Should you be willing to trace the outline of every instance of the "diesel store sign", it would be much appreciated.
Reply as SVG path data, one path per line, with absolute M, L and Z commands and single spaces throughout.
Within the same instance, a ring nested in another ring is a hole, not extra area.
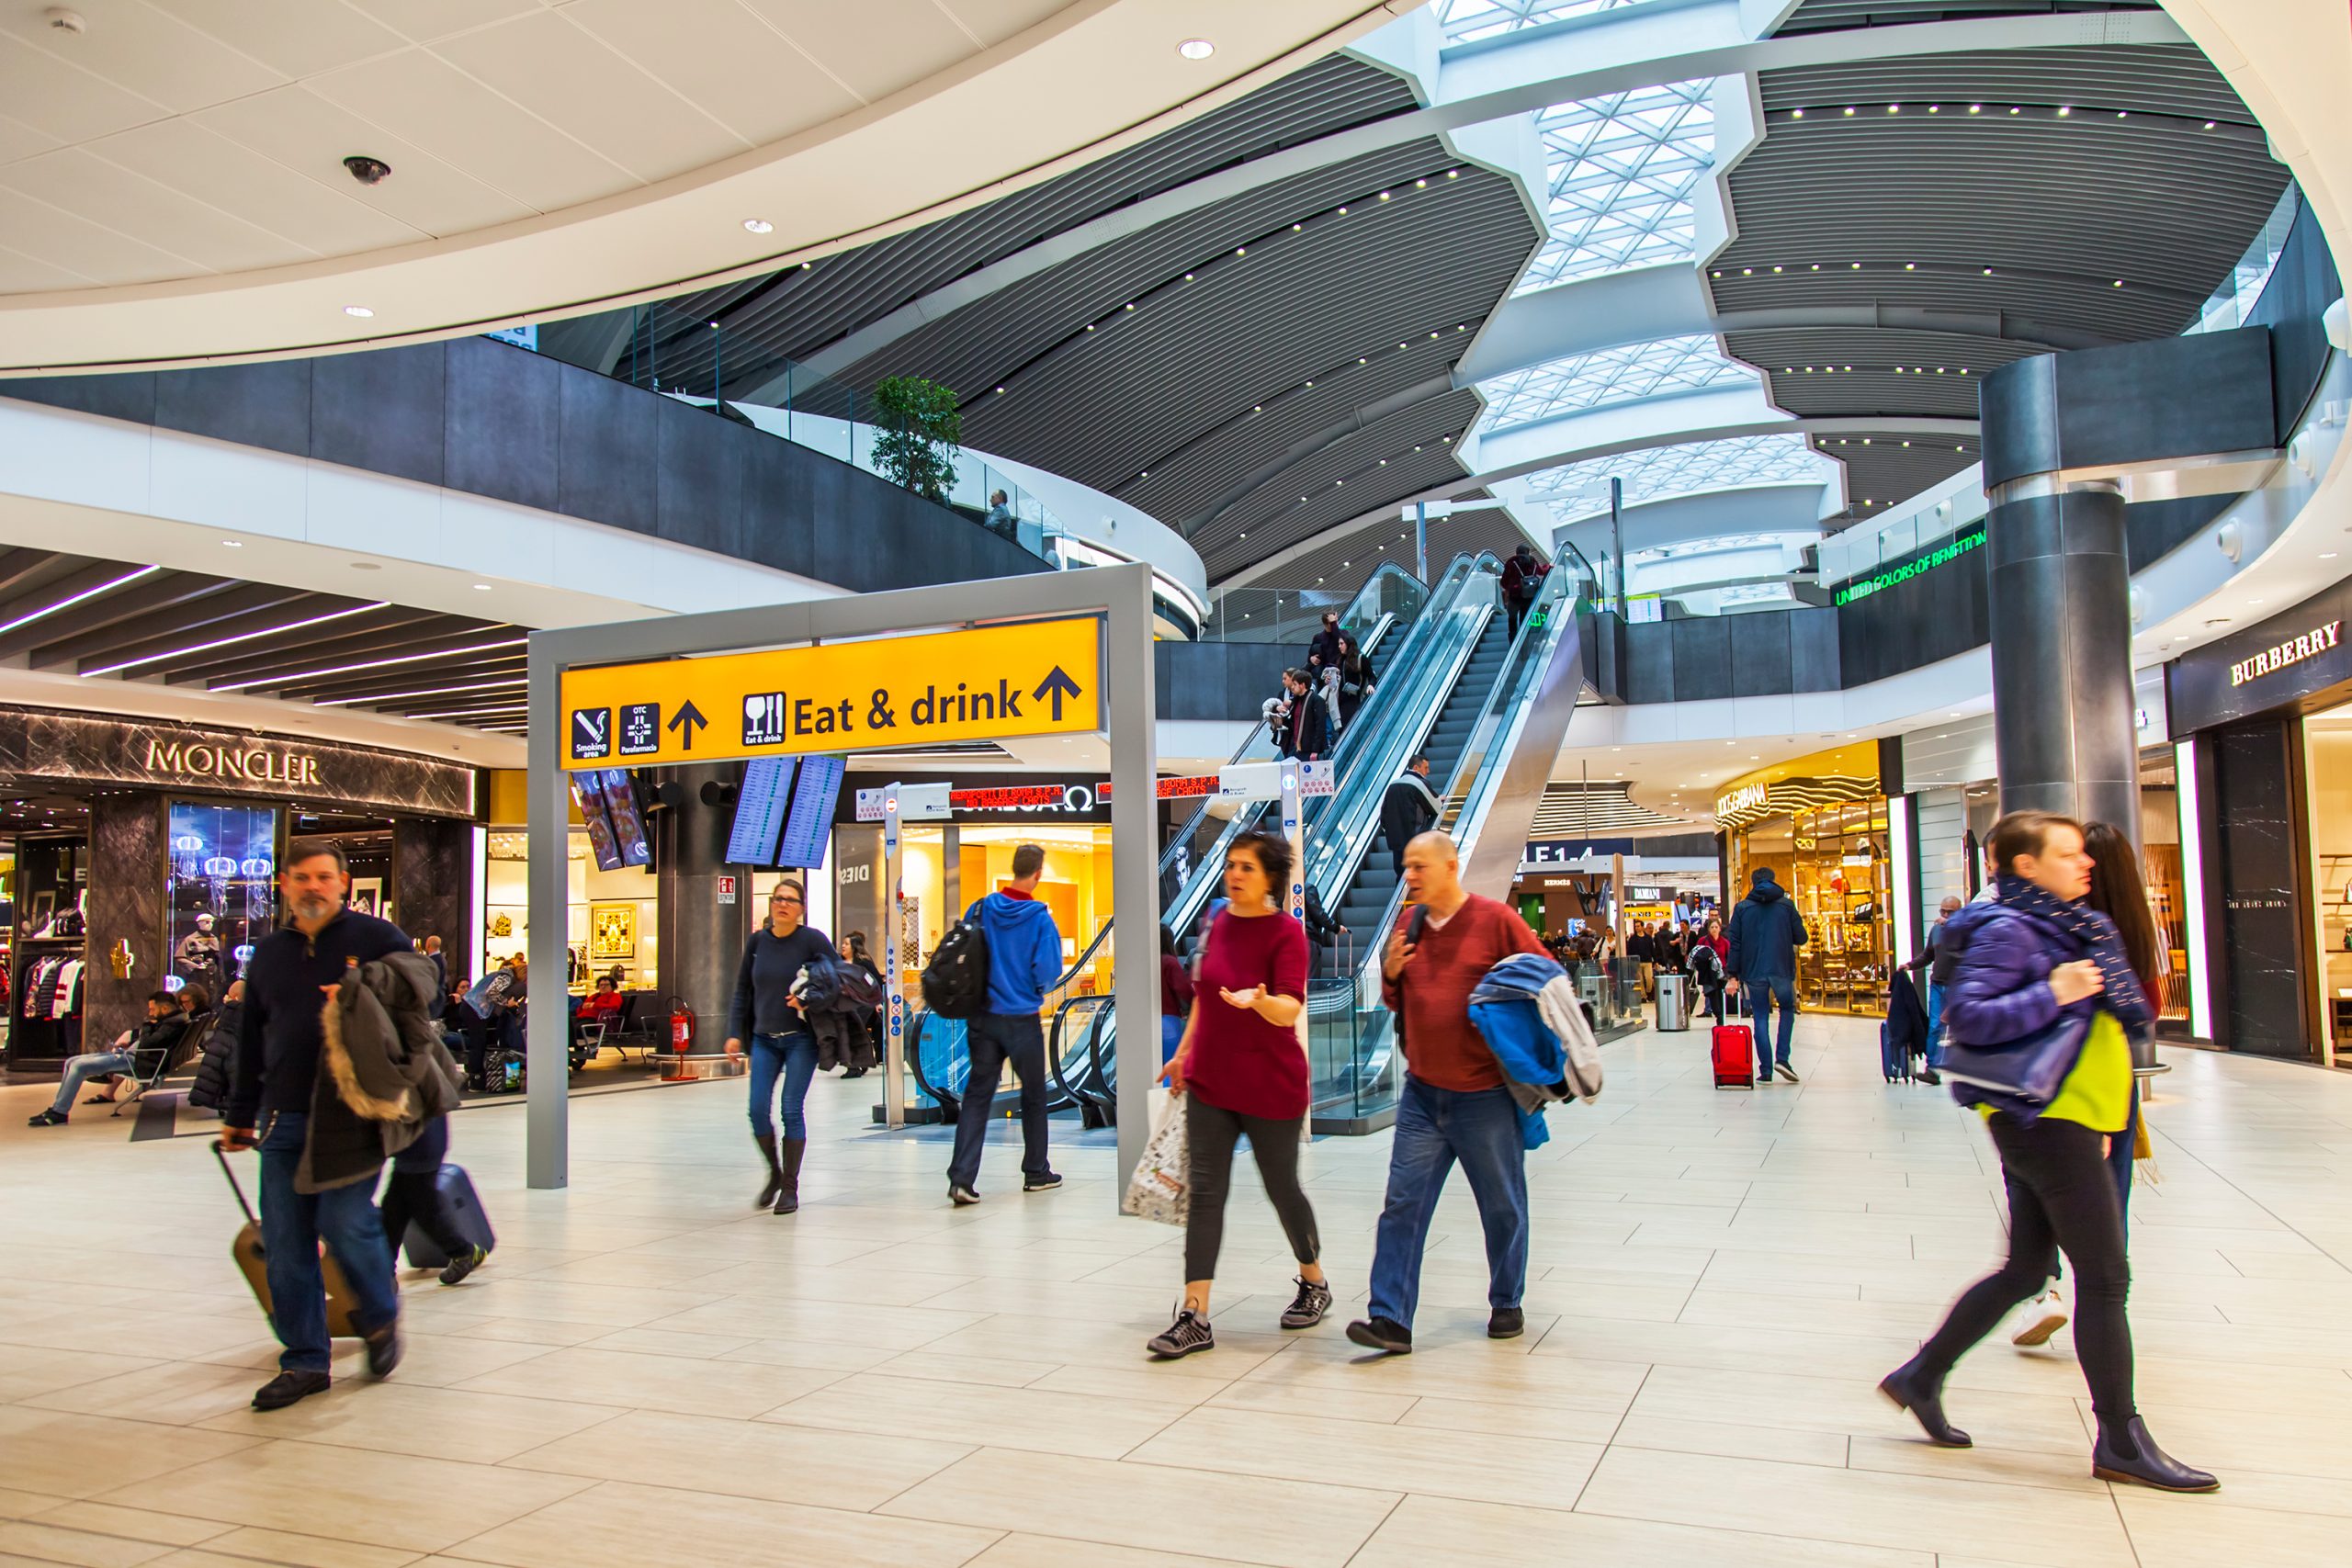
M 245 734 L 165 722 L 91 716 L 40 709 L 0 707 L 0 773 L 204 793 L 269 796 L 311 805 L 351 805 L 418 815 L 470 818 L 475 814 L 477 770 L 462 763 L 330 742 Z

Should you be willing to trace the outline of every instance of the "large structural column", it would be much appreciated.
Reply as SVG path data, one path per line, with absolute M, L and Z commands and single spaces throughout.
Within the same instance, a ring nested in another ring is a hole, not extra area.
M 706 784 L 732 784 L 738 767 L 727 764 L 711 767 L 682 767 L 670 771 L 668 779 L 683 785 L 684 804 L 663 813 L 669 826 L 658 871 L 660 888 L 659 980 L 662 996 L 683 998 L 698 1018 L 697 1054 L 712 1052 L 725 1037 L 727 1013 L 750 928 L 748 912 L 755 895 L 748 878 L 726 862 L 731 807 L 705 803 Z M 735 876 L 732 902 L 720 902 L 720 878 Z M 759 917 L 765 918 L 764 889 L 757 893 Z
M 2128 561 L 2122 492 L 2111 480 L 2062 486 L 2052 475 L 2032 475 L 1996 488 L 1987 521 L 1991 650 L 2001 809 L 2044 809 L 2116 826 L 2139 840 L 2139 791 Z

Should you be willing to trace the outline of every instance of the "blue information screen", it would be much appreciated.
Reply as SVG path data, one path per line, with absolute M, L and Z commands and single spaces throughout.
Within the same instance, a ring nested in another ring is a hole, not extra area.
M 796 759 L 789 757 L 760 757 L 747 762 L 729 841 L 728 857 L 729 863 L 765 866 L 775 864 L 775 848 L 787 814 Z
M 823 863 L 845 770 L 845 757 L 822 754 L 803 759 L 775 864 L 786 867 L 811 868 Z

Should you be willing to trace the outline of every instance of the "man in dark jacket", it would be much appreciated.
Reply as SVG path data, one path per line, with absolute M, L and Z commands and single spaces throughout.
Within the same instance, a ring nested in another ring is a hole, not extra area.
M 245 982 L 241 978 L 232 982 L 203 1043 L 188 1100 L 189 1104 L 220 1113 L 228 1102 L 237 1042 L 241 1032 Z
M 1279 749 L 1282 755 L 1304 761 L 1319 761 L 1329 752 L 1329 711 L 1308 671 L 1295 668 L 1284 671 L 1284 691 L 1290 712 L 1283 721 Z
M 1795 1010 L 1795 949 L 1810 940 L 1804 923 L 1769 867 L 1758 867 L 1751 875 L 1751 891 L 1734 910 L 1728 936 L 1727 974 L 1745 987 L 1755 1035 L 1758 1083 L 1770 1082 L 1774 1070 L 1790 1083 L 1799 1081 L 1789 1062 Z M 1776 998 L 1781 1009 L 1777 1043 L 1768 1042 L 1770 1005 Z
M 1500 583 L 1501 596 L 1509 616 L 1510 634 L 1514 639 L 1539 592 L 1542 581 L 1551 568 L 1538 559 L 1532 547 L 1522 542 L 1504 564 Z
M 1428 783 L 1431 764 L 1426 754 L 1416 754 L 1410 759 L 1404 773 L 1387 786 L 1381 803 L 1382 831 L 1387 842 L 1396 875 L 1402 880 L 1407 848 L 1413 838 L 1433 827 L 1441 813 L 1441 803 Z
M 398 1298 L 391 1257 L 375 1202 L 373 1179 L 383 1159 L 380 1141 L 364 1177 L 306 1193 L 296 1179 L 304 1167 L 362 1156 L 356 1149 L 312 1150 L 311 1129 L 321 1077 L 325 997 L 352 967 L 413 950 L 411 941 L 392 923 L 346 908 L 350 879 L 343 852 L 332 840 L 295 840 L 277 879 L 288 922 L 259 942 L 245 971 L 246 995 L 221 1141 L 227 1150 L 261 1149 L 262 1229 L 282 1371 L 254 1396 L 255 1409 L 277 1409 L 330 1387 L 330 1346 L 320 1253 L 322 1239 L 355 1296 L 353 1316 L 365 1336 L 370 1373 L 388 1376 L 401 1359 Z
M 1962 900 L 1954 894 L 1942 899 L 1938 919 L 1930 927 L 1921 949 L 1905 967 L 1926 974 L 1925 1016 L 1927 1071 L 1922 1077 L 1930 1084 L 1940 1083 L 1939 1073 L 1943 1056 L 1941 1020 L 1947 991 L 1956 971 L 1963 943 L 1946 928 L 1962 908 Z
M 1009 1060 L 1018 1079 L 1024 1145 L 1023 1191 L 1057 1189 L 1063 1179 L 1048 1165 L 1045 1041 L 1040 1018 L 1045 993 L 1061 978 L 1062 940 L 1049 908 L 1035 897 L 1045 865 L 1045 851 L 1036 844 L 1022 844 L 1012 852 L 1011 882 L 970 906 L 964 919 L 981 928 L 988 942 L 989 976 L 984 1009 L 967 1021 L 970 1070 L 961 1105 L 949 1172 L 951 1201 L 961 1207 L 980 1201 L 977 1186 L 986 1130 L 1004 1067 Z
M 65 1065 L 58 1092 L 51 1107 L 29 1119 L 29 1125 L 38 1127 L 65 1124 L 79 1090 L 92 1078 L 136 1072 L 139 1053 L 158 1051 L 168 1054 L 179 1046 L 187 1023 L 171 990 L 157 989 L 146 1000 L 146 1020 L 139 1029 L 128 1031 L 113 1048 L 70 1058 Z
M 1322 671 L 1328 669 L 1337 669 L 1341 659 L 1340 616 L 1338 611 L 1326 611 L 1322 617 L 1319 630 L 1310 641 L 1306 667 L 1310 681 L 1319 687 Z

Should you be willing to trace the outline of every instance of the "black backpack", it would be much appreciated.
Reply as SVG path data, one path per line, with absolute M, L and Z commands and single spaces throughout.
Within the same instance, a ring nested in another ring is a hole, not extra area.
M 932 1013 L 952 1020 L 966 1020 L 985 1010 L 990 954 L 985 931 L 977 921 L 957 921 L 945 932 L 920 977 L 924 1006 Z

